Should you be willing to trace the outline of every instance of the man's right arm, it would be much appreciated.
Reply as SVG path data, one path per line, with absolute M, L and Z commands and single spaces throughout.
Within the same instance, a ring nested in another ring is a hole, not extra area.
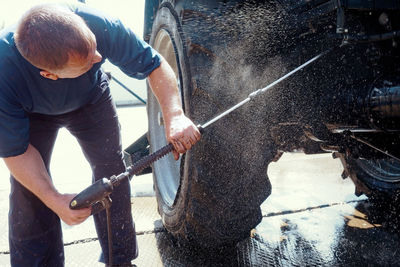
M 48 173 L 45 167 L 42 159 L 38 151 L 30 143 L 24 154 L 16 156 L 4 158 L 4 160 L 8 168 L 17 181 L 34 194 L 48 207 L 52 210 L 66 223 L 70 225 L 78 224 L 84 221 L 90 214 L 90 209 L 72 210 L 69 207 L 69 203 L 75 195 L 69 194 L 61 194 L 56 190 Z

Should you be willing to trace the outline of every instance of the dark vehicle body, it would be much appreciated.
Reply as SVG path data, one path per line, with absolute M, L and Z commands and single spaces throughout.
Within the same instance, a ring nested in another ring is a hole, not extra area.
M 400 144 L 399 139 L 400 121 L 400 80 L 399 75 L 400 57 L 398 44 L 400 31 L 400 1 L 342 0 L 206 1 L 163 0 L 155 1 L 147 0 L 146 5 L 144 38 L 164 56 L 176 73 L 186 114 L 197 123 L 203 123 L 247 97 L 253 91 L 263 87 L 315 56 L 328 51 L 326 55 L 231 114 L 207 128 L 200 142 L 177 162 L 170 157 L 163 158 L 153 165 L 154 180 L 160 213 L 165 227 L 175 236 L 203 246 L 218 246 L 239 241 L 246 236 L 261 220 L 260 204 L 271 194 L 271 185 L 267 176 L 267 166 L 272 161 L 276 161 L 283 152 L 301 151 L 307 154 L 330 153 L 341 159 L 344 167 L 343 178 L 349 177 L 355 182 L 356 194 L 365 194 L 376 201 L 395 203 L 400 189 Z M 150 150 L 154 151 L 166 144 L 161 113 L 155 98 L 149 89 L 148 104 Z

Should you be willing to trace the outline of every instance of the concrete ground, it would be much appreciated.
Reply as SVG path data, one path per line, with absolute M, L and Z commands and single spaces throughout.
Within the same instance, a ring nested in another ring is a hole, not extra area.
M 132 206 L 139 244 L 139 257 L 134 261 L 137 266 L 266 266 L 358 266 L 362 265 L 375 266 L 400 266 L 400 241 L 398 228 L 394 227 L 399 222 L 376 216 L 377 211 L 368 204 L 365 197 L 355 197 L 354 186 L 349 179 L 343 180 L 340 176 L 343 169 L 338 159 L 334 159 L 328 154 L 307 156 L 303 154 L 284 154 L 278 162 L 269 164 L 268 175 L 272 184 L 272 194 L 262 205 L 263 218 L 253 234 L 233 248 L 211 255 L 209 251 L 196 251 L 176 244 L 163 227 L 156 206 L 156 200 L 153 192 L 151 175 L 135 177 L 132 182 Z M 58 138 L 51 167 L 56 187 L 63 192 L 79 192 L 90 183 L 90 170 L 77 144 L 67 132 L 62 131 Z M 96 261 L 100 253 L 92 218 L 82 224 L 74 227 L 63 225 L 66 262 L 66 266 L 104 266 Z M 122 135 L 124 148 L 147 131 L 147 119 L 144 105 L 118 109 L 122 128 Z M 3 178 L 0 182 L 0 224 L 3 229 L 0 239 L 0 266 L 9 266 L 8 242 L 7 237 L 8 174 L 3 164 L 0 169 Z

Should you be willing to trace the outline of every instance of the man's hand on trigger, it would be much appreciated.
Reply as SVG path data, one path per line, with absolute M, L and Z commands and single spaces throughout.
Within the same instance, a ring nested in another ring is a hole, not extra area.
M 168 142 L 172 143 L 174 147 L 173 153 L 175 160 L 179 160 L 179 154 L 183 154 L 188 150 L 196 143 L 201 139 L 201 135 L 198 129 L 194 123 L 188 118 L 183 114 L 173 117 L 170 122 L 166 129 L 166 134 Z

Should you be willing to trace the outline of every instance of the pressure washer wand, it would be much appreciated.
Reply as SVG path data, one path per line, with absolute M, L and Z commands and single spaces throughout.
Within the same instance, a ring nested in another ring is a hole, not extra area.
M 249 94 L 247 98 L 242 101 L 224 112 L 212 119 L 202 125 L 203 129 L 207 127 L 213 123 L 224 117 L 233 111 L 237 109 L 252 100 L 259 95 L 265 92 L 281 82 L 304 68 L 308 65 L 310 64 L 332 51 L 334 49 L 329 49 L 314 57 L 308 61 L 304 63 L 285 75 L 271 83 L 265 87 L 257 90 Z
M 150 154 L 142 158 L 126 169 L 126 171 L 116 176 L 114 174 L 110 179 L 104 178 L 99 180 L 94 183 L 77 195 L 74 198 L 70 203 L 70 209 L 77 209 L 86 208 L 92 206 L 92 214 L 94 214 L 106 207 L 106 205 L 112 203 L 108 196 L 112 193 L 114 187 L 119 185 L 122 180 L 126 178 L 131 179 L 133 175 L 137 174 L 157 160 L 171 152 L 174 148 L 172 144 L 170 143 L 151 154 Z M 285 75 L 263 88 L 257 90 L 249 94 L 247 98 L 214 118 L 203 124 L 197 126 L 201 132 L 207 127 L 255 98 L 307 66 L 332 51 L 334 49 L 328 49 L 304 63 Z

